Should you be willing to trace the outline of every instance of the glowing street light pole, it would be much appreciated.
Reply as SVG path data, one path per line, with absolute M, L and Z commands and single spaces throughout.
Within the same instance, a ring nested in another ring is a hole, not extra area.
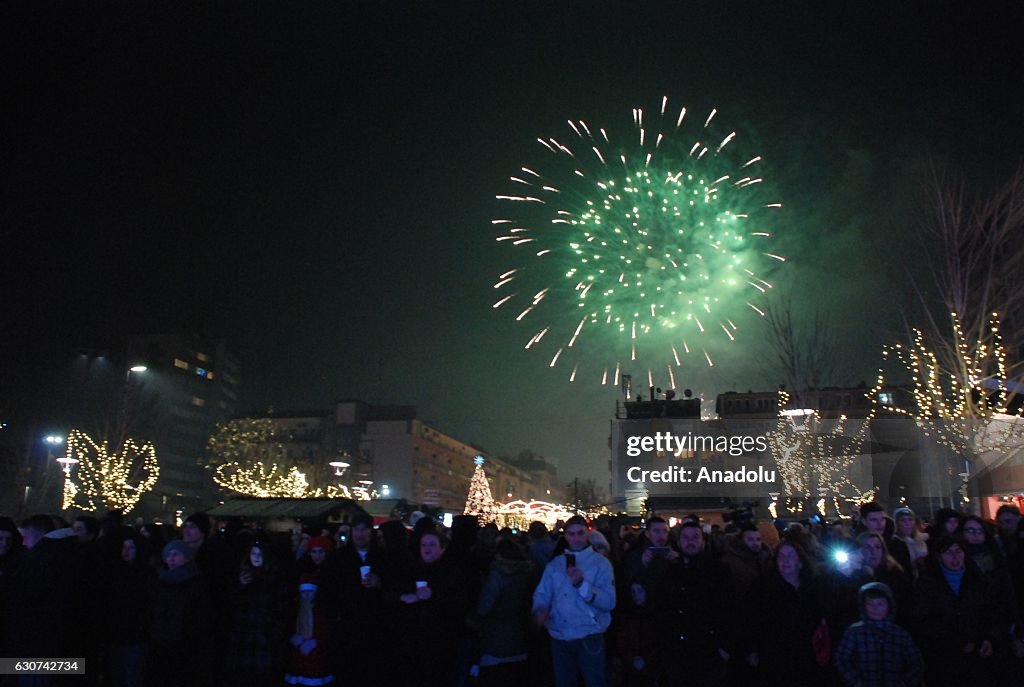
M 335 476 L 339 477 L 343 476 L 344 472 L 350 465 L 349 463 L 342 461 L 332 461 L 327 464 L 335 469 Z
M 55 460 L 61 464 L 64 475 L 61 510 L 67 510 L 73 506 L 74 500 L 77 493 L 77 489 L 71 480 L 71 476 L 72 466 L 80 462 L 77 458 L 73 457 L 70 452 L 65 455 Z M 45 440 L 50 444 L 64 444 L 64 437 L 49 436 Z

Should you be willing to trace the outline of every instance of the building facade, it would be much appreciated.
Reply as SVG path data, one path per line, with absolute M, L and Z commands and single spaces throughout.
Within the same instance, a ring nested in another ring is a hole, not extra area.
M 820 499 L 826 500 L 829 512 L 850 512 L 866 494 L 894 508 L 905 504 L 927 513 L 941 506 L 961 508 L 965 476 L 972 470 L 948 448 L 930 439 L 912 417 L 885 412 L 885 408 L 912 410 L 914 398 L 908 389 L 896 386 L 873 391 L 864 387 L 832 388 L 790 393 L 785 406 L 779 391 L 724 392 L 715 398 L 716 416 L 700 417 L 699 408 L 674 408 L 677 402 L 656 400 L 630 405 L 612 422 L 612 497 L 634 511 L 644 502 L 690 506 L 695 510 L 729 510 L 756 501 L 764 511 L 773 498 L 791 496 L 812 506 Z M 667 448 L 668 438 L 696 437 L 726 442 L 697 450 Z M 700 483 L 695 479 L 702 468 L 737 477 L 743 469 L 746 481 Z M 692 478 L 666 483 L 663 476 L 675 478 L 682 469 Z M 750 443 L 733 453 L 730 441 Z M 791 486 L 803 482 L 799 494 Z
M 524 468 L 490 455 L 482 449 L 442 431 L 418 419 L 415 406 L 376 406 L 357 400 L 343 400 L 336 403 L 331 430 L 335 438 L 334 448 L 337 454 L 351 456 L 354 475 L 372 482 L 378 493 L 458 513 L 464 508 L 476 456 L 483 456 L 486 461 L 485 468 L 495 500 L 503 502 L 514 500 L 551 500 L 557 493 L 557 471 L 549 462 Z
M 153 492 L 143 499 L 140 509 L 148 514 L 169 518 L 180 512 L 188 513 L 206 507 L 215 499 L 216 491 L 206 459 L 207 441 L 217 424 L 231 418 L 237 410 L 241 368 L 228 352 L 225 342 L 194 335 L 165 334 L 135 337 L 129 341 L 128 360 L 145 365 L 146 370 L 129 375 L 127 400 L 128 434 L 154 443 L 160 467 L 160 475 Z
M 526 466 L 492 456 L 480 448 L 433 427 L 418 417 L 415 406 L 370 404 L 359 400 L 341 400 L 327 413 L 272 413 L 259 416 L 270 419 L 277 429 L 273 442 L 281 446 L 281 455 L 288 463 L 300 466 L 311 485 L 322 486 L 336 482 L 352 486 L 361 485 L 373 490 L 382 498 L 399 499 L 456 513 L 464 508 L 476 456 L 483 456 L 494 500 L 501 502 L 516 500 L 554 500 L 564 492 L 558 487 L 557 470 L 548 462 L 537 460 Z

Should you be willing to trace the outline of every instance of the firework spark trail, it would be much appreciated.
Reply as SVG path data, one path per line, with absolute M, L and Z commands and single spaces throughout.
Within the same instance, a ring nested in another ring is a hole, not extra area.
M 504 211 L 491 223 L 501 231 L 496 240 L 516 252 L 520 264 L 500 276 L 493 286 L 502 296 L 492 307 L 515 307 L 516 321 L 542 321 L 525 348 L 536 347 L 550 331 L 549 366 L 571 365 L 570 381 L 587 377 L 590 364 L 601 371 L 602 384 L 608 383 L 609 359 L 614 362 L 615 385 L 621 376 L 621 359 L 643 366 L 652 380 L 655 370 L 666 370 L 673 387 L 676 369 L 684 366 L 691 351 L 686 334 L 702 339 L 696 349 L 710 368 L 715 347 L 736 341 L 743 332 L 741 314 L 748 307 L 763 317 L 765 311 L 749 297 L 768 293 L 772 286 L 765 277 L 787 258 L 771 250 L 773 215 L 783 205 L 766 195 L 761 156 L 743 150 L 744 134 L 730 129 L 719 132 L 719 112 L 713 108 L 702 122 L 687 119 L 687 107 L 672 107 L 665 96 L 658 107 L 632 109 L 632 131 L 616 132 L 615 127 L 591 127 L 581 119 L 567 119 L 566 136 L 538 137 L 545 162 L 521 166 L 509 179 L 510 189 L 496 196 Z M 762 175 L 744 174 L 756 164 Z

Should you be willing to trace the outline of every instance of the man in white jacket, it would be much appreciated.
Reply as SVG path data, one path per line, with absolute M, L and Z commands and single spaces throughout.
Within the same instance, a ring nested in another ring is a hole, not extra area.
M 578 674 L 582 673 L 586 687 L 607 687 L 607 670 L 603 635 L 609 626 L 616 599 L 612 567 L 609 561 L 589 546 L 587 522 L 582 516 L 573 516 L 566 524 L 564 534 L 567 546 L 564 555 L 556 557 L 547 564 L 533 598 L 533 614 L 538 625 L 546 626 L 550 635 L 556 687 L 576 687 Z

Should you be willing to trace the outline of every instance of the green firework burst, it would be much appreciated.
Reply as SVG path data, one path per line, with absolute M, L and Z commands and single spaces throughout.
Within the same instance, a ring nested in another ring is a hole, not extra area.
M 711 366 L 715 347 L 736 340 L 738 312 L 747 307 L 764 314 L 752 301 L 772 288 L 765 276 L 785 258 L 771 251 L 773 215 L 783 206 L 766 192 L 760 155 L 743 154 L 736 131 L 720 131 L 715 122 L 716 110 L 696 123 L 685 107 L 669 113 L 667 97 L 652 114 L 636 107 L 628 135 L 619 140 L 605 129 L 570 120 L 566 137 L 537 138 L 543 159 L 510 177 L 510 191 L 496 196 L 502 209 L 492 223 L 500 231 L 497 240 L 515 251 L 517 265 L 500 275 L 494 286 L 499 295 L 494 307 L 514 310 L 517 321 L 533 325 L 526 349 L 544 349 L 549 366 L 568 365 L 572 381 L 584 364 L 599 369 L 602 381 L 615 383 L 622 368 L 647 369 L 649 379 L 667 373 L 669 387 L 675 387 L 674 370 L 692 353 Z

